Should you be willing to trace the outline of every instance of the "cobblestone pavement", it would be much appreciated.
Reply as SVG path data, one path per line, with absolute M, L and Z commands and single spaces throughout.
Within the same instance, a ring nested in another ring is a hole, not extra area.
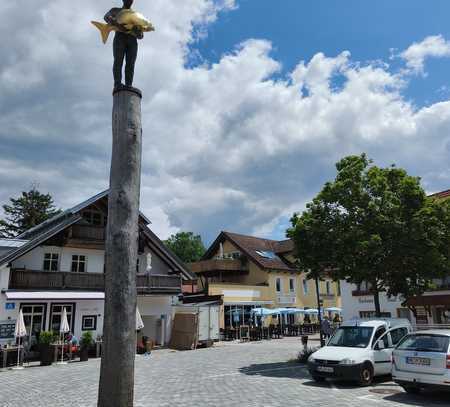
M 449 406 L 450 394 L 429 394 L 418 396 L 408 395 L 392 382 L 379 381 L 373 386 L 364 388 L 338 383 L 317 384 L 312 382 L 305 368 L 292 362 L 300 348 L 299 339 L 287 338 L 257 343 L 219 345 L 213 348 L 187 352 L 156 351 L 150 357 L 138 356 L 136 362 L 136 407 L 166 407 L 179 405 L 186 407 L 238 406 L 245 407 L 271 407 L 326 406 L 335 407 L 408 406 L 422 407 Z M 58 407 L 62 406 L 95 407 L 100 360 L 92 360 L 88 362 L 48 367 L 32 367 L 19 371 L 0 371 L 0 407 Z

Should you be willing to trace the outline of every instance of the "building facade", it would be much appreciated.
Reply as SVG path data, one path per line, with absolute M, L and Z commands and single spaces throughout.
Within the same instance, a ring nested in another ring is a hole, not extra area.
M 295 265 L 293 253 L 294 247 L 291 240 L 278 241 L 248 236 L 227 232 L 221 232 L 205 254 L 201 261 L 191 264 L 191 270 L 197 275 L 199 289 L 203 290 L 208 296 L 223 296 L 223 305 L 221 311 L 221 328 L 227 327 L 239 323 L 245 323 L 251 319 L 251 309 L 260 307 L 271 308 L 318 308 L 315 282 L 307 279 L 306 275 L 298 270 Z M 320 280 L 320 297 L 324 308 L 340 307 L 340 297 L 339 284 L 334 282 L 330 279 Z M 292 319 L 297 317 L 293 315 L 288 316 Z
M 23 312 L 30 346 L 35 345 L 41 331 L 58 331 L 63 310 L 67 312 L 70 327 L 75 336 L 79 337 L 86 331 L 92 331 L 94 338 L 102 337 L 104 310 L 104 265 L 108 191 L 105 191 L 37 226 L 22 234 L 16 239 L 0 239 L 0 328 L 0 343 L 11 339 L 11 327 L 14 323 L 20 310 Z M 173 305 L 181 292 L 182 282 L 193 278 L 189 271 L 149 228 L 150 221 L 141 213 L 139 219 L 139 249 L 136 273 L 138 296 L 138 306 L 145 326 L 141 333 L 146 335 L 158 344 L 167 344 L 170 338 Z

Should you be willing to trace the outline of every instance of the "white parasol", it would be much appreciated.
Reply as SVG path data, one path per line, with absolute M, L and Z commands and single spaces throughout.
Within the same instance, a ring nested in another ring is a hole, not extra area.
M 16 321 L 15 328 L 15 338 L 18 338 L 19 342 L 18 341 L 17 361 L 17 365 L 14 369 L 24 369 L 20 365 L 21 342 L 21 339 L 27 335 L 26 327 L 25 326 L 23 314 L 22 310 L 20 310 L 19 315 Z

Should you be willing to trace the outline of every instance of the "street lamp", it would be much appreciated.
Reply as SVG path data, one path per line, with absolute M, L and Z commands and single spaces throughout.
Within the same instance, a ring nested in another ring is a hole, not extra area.
M 316 291 L 317 301 L 318 315 L 319 327 L 320 339 L 321 347 L 325 346 L 325 342 L 323 333 L 322 328 L 322 317 L 321 313 L 322 307 L 322 302 L 320 298 L 320 294 L 319 277 L 316 276 L 315 282 L 316 284 Z

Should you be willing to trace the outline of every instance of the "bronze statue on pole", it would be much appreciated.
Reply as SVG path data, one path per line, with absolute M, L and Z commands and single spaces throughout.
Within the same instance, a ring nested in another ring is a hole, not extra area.
M 124 59 L 126 61 L 125 74 L 125 86 L 132 87 L 134 75 L 135 64 L 138 51 L 138 41 L 144 38 L 144 32 L 155 31 L 152 23 L 140 13 L 135 11 L 131 8 L 133 4 L 133 0 L 123 0 L 123 8 L 112 8 L 104 17 L 106 24 L 94 21 L 91 23 L 99 29 L 102 37 L 103 43 L 106 43 L 111 32 L 115 30 L 115 36 L 113 44 L 114 66 L 113 64 L 114 85 L 115 89 L 122 87 L 122 71 Z
M 112 8 L 105 16 L 106 23 L 92 22 L 100 31 L 105 44 L 110 33 L 115 30 L 113 50 L 114 56 L 114 81 L 112 121 L 112 152 L 108 204 L 107 235 L 105 245 L 105 307 L 103 329 L 103 342 L 98 401 L 98 407 L 132 407 L 134 402 L 134 366 L 136 350 L 136 308 L 137 304 L 136 267 L 138 256 L 140 182 L 141 178 L 142 146 L 141 105 L 142 94 L 139 89 L 132 87 L 135 63 L 138 50 L 138 39 L 142 39 L 145 32 L 154 31 L 153 25 L 142 15 L 131 9 L 133 0 L 123 0 L 123 8 Z M 122 84 L 122 71 L 124 59 L 126 61 L 125 74 L 125 85 Z

